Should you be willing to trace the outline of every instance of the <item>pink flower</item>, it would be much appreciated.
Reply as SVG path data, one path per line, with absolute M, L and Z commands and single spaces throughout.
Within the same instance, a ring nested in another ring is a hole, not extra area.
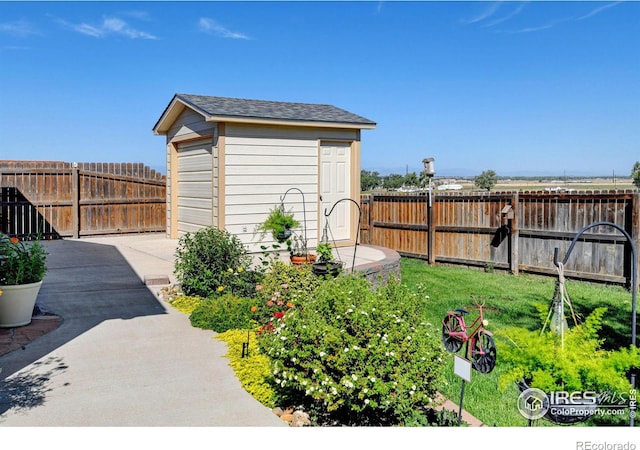
M 259 291 L 263 289 L 263 286 L 261 285 L 256 285 L 256 290 Z
M 274 293 L 274 297 L 278 298 L 279 297 L 281 296 L 281 293 L 277 291 Z
M 279 306 L 281 306 L 285 303 L 282 301 L 278 301 L 277 304 Z
M 271 307 L 272 306 L 274 305 L 274 302 L 270 300 L 270 301 L 267 302 L 267 306 Z

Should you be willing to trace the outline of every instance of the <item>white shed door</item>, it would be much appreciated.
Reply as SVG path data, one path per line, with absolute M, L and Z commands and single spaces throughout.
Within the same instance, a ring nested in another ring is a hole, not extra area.
M 178 146 L 178 189 L 177 206 L 178 234 L 195 231 L 201 228 L 213 225 L 212 192 L 213 177 L 212 164 L 212 143 L 211 139 L 187 142 Z
M 336 204 L 339 200 L 350 197 L 350 155 L 351 145 L 347 143 L 322 143 L 320 151 L 320 192 L 321 198 L 320 223 L 323 228 L 328 218 L 329 228 L 328 238 L 335 241 L 346 240 L 350 239 L 350 208 L 355 206 L 349 201 L 343 201 Z M 324 212 L 331 213 L 329 217 L 325 219 Z M 319 239 L 322 235 L 320 230 Z

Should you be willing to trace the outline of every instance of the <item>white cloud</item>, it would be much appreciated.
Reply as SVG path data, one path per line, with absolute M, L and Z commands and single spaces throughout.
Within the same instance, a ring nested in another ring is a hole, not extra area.
M 118 35 L 127 37 L 131 39 L 157 39 L 157 37 L 149 33 L 132 28 L 124 21 L 115 17 L 103 18 L 103 22 L 98 26 L 85 23 L 77 24 L 73 24 L 60 19 L 59 22 L 66 27 L 74 31 L 91 37 L 102 38 L 111 35 Z
M 116 18 L 105 18 L 102 25 L 103 29 L 109 32 L 123 35 L 133 39 L 156 39 L 156 37 L 148 33 L 134 29 L 128 26 L 127 23 L 120 19 Z
M 585 15 L 582 16 L 575 19 L 577 21 L 586 19 L 594 16 L 609 8 L 616 6 L 623 2 L 614 2 L 599 7 L 594 9 L 590 12 Z
M 476 16 L 470 19 L 464 19 L 461 21 L 465 24 L 471 24 L 476 23 L 482 21 L 491 17 L 496 13 L 500 6 L 500 2 L 493 2 L 488 5 L 483 11 Z
M 69 28 L 79 33 L 94 37 L 103 37 L 105 33 L 101 28 L 95 27 L 91 25 L 85 24 L 76 24 L 78 25 L 71 24 L 67 24 Z
M 147 21 L 151 21 L 151 16 L 147 11 L 139 10 L 130 10 L 122 12 L 122 15 L 130 17 L 138 20 Z
M 503 17 L 497 18 L 483 25 L 485 27 L 492 27 L 498 24 L 506 21 L 514 17 L 520 13 L 526 5 L 526 3 L 521 3 L 512 11 Z
M 202 32 L 209 34 L 215 35 L 223 38 L 238 39 L 250 40 L 250 37 L 242 33 L 232 31 L 221 25 L 214 20 L 209 18 L 200 18 L 198 24 L 198 29 Z
M 39 34 L 29 22 L 22 20 L 12 22 L 0 23 L 0 32 L 16 37 L 24 38 L 33 35 L 37 35 Z
M 552 21 L 544 25 L 537 26 L 527 27 L 512 31 L 507 31 L 507 33 L 517 34 L 520 33 L 527 33 L 540 31 L 548 29 L 555 27 L 560 24 L 568 22 L 575 22 L 583 20 L 594 16 L 614 6 L 616 6 L 623 2 L 614 2 L 596 8 L 592 10 L 588 13 L 584 15 L 577 17 L 566 17 Z
M 540 26 L 524 28 L 511 32 L 515 34 L 520 33 L 527 33 L 540 31 L 551 28 L 555 25 L 553 24 L 549 24 L 545 25 Z

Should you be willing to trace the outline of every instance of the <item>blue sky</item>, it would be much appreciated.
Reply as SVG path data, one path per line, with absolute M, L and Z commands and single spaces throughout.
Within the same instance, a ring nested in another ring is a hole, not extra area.
M 383 173 L 420 171 L 422 158 L 435 157 L 436 175 L 476 175 L 489 168 L 501 175 L 628 175 L 640 152 L 640 2 L 396 2 L 0 2 L 0 159 L 39 159 L 73 161 L 139 161 L 164 172 L 164 139 L 150 131 L 175 92 L 279 101 L 332 104 L 376 121 L 377 129 L 362 132 L 362 168 Z

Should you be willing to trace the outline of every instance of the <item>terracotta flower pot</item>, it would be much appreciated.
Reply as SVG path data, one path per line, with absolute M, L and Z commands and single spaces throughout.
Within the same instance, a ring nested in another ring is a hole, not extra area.
M 314 254 L 307 254 L 309 255 L 297 256 L 291 255 L 290 260 L 292 264 L 297 265 L 312 263 L 316 260 L 316 255 Z
M 42 284 L 42 280 L 34 283 L 18 285 L 12 285 L 0 286 L 2 293 L 0 296 L 0 327 L 7 328 L 22 326 L 30 323 L 38 294 Z

